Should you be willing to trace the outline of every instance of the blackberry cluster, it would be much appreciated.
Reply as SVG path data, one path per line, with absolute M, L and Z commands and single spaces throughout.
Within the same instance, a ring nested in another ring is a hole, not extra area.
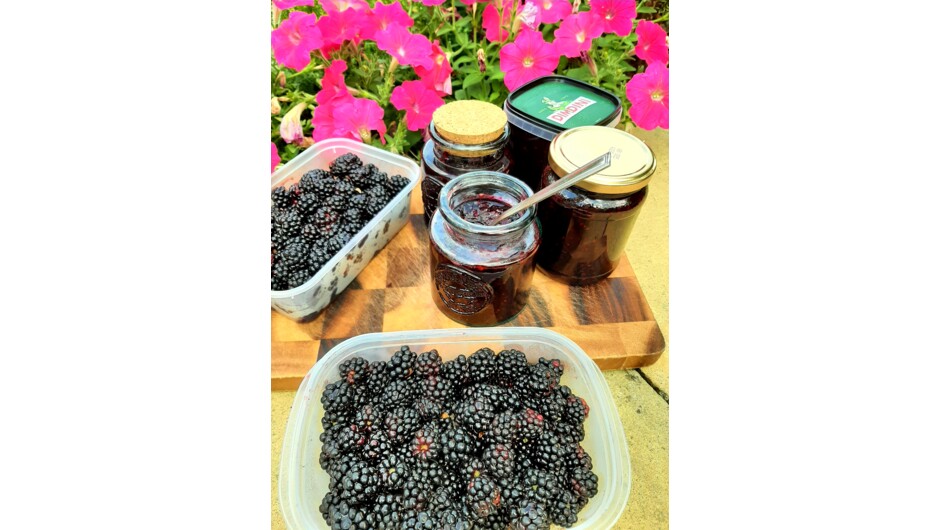
M 393 530 L 416 528 L 478 530 L 548 530 L 552 524 L 568 528 L 577 523 L 579 511 L 597 494 L 598 479 L 592 470 L 592 460 L 583 447 L 584 423 L 590 412 L 588 404 L 560 382 L 565 368 L 559 360 L 542 358 L 530 365 L 522 352 L 513 349 L 496 352 L 487 348 L 444 362 L 434 349 L 419 354 L 404 345 L 386 361 L 367 361 L 356 356 L 340 364 L 338 380 L 328 385 L 320 399 L 323 406 L 320 465 L 330 475 L 330 489 L 319 507 L 325 521 L 333 529 L 363 528 Z M 355 174 L 358 166 L 343 165 L 341 171 Z
M 330 259 L 408 184 L 408 179 L 399 175 L 390 177 L 372 164 L 364 164 L 356 154 L 346 153 L 332 161 L 328 170 L 317 169 L 306 172 L 298 182 L 288 187 L 281 186 L 271 190 L 271 290 L 283 290 L 298 287 L 315 275 Z

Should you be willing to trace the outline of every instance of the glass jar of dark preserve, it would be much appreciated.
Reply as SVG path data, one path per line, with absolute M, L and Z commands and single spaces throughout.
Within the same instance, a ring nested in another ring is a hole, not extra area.
M 573 285 L 584 285 L 598 282 L 611 274 L 618 264 L 647 195 L 647 185 L 656 167 L 654 155 L 644 142 L 624 131 L 607 127 L 587 126 L 560 133 L 552 142 L 549 151 L 549 164 L 542 175 L 542 185 L 546 186 L 611 149 L 612 159 L 610 167 L 541 202 L 538 208 L 538 216 L 542 226 L 544 240 L 537 257 L 538 265 L 554 279 Z
M 442 188 L 438 207 L 430 222 L 430 269 L 432 281 L 432 296 L 437 307 L 452 320 L 469 326 L 488 326 L 502 323 L 516 316 L 526 305 L 535 269 L 535 258 L 541 239 L 534 207 L 530 207 L 498 225 L 491 226 L 486 224 L 502 212 L 530 196 L 533 191 L 519 180 L 503 173 L 482 171 L 468 173 L 453 179 Z
M 473 171 L 486 170 L 509 174 L 512 164 L 508 152 L 509 128 L 505 112 L 496 105 L 480 101 L 463 100 L 446 104 L 436 110 L 429 126 L 430 139 L 425 143 L 422 152 L 422 164 L 425 175 L 421 185 L 426 224 L 429 223 L 438 203 L 438 197 L 443 186 L 457 176 Z

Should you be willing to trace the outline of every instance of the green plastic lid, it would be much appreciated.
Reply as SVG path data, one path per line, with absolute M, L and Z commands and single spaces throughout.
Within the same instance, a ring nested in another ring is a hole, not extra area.
M 606 125 L 615 120 L 619 121 L 622 108 L 619 98 L 601 89 L 573 79 L 562 76 L 545 76 L 520 87 L 509 96 L 506 103 L 506 109 L 511 122 L 523 120 L 539 126 L 555 133 L 565 130 L 583 126 Z

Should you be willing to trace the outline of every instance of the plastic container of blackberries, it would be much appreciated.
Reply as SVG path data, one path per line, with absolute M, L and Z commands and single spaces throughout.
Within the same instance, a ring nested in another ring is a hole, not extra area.
M 614 527 L 625 509 L 631 489 L 631 466 L 626 439 L 613 397 L 599 368 L 576 343 L 555 332 L 541 328 L 507 327 L 392 332 L 361 335 L 342 342 L 317 361 L 301 383 L 292 406 L 284 437 L 279 472 L 279 496 L 280 508 L 289 529 L 296 530 L 329 529 L 318 509 L 329 487 L 329 475 L 319 467 L 321 420 L 324 414 L 320 398 L 327 384 L 339 379 L 338 368 L 347 359 L 358 356 L 370 361 L 387 359 L 404 344 L 417 353 L 436 348 L 444 362 L 462 354 L 468 356 L 479 348 L 488 347 L 496 351 L 512 348 L 525 352 L 528 362 L 533 363 L 541 357 L 561 360 L 566 368 L 560 382 L 586 401 L 590 409 L 585 425 L 584 449 L 591 455 L 598 480 L 598 494 L 581 510 L 577 523 L 570 529 L 585 530 L 606 530 Z
M 271 305 L 273 309 L 293 320 L 301 322 L 312 320 L 340 293 L 352 282 L 371 260 L 408 222 L 411 195 L 421 176 L 421 170 L 415 162 L 407 158 L 346 138 L 332 138 L 317 142 L 285 165 L 272 175 L 271 189 L 281 186 L 289 186 L 300 181 L 304 173 L 314 169 L 328 170 L 331 161 L 345 153 L 354 153 L 366 164 L 371 163 L 390 176 L 399 175 L 408 179 L 409 183 L 331 259 L 312 277 L 296 288 L 280 291 L 271 291 Z

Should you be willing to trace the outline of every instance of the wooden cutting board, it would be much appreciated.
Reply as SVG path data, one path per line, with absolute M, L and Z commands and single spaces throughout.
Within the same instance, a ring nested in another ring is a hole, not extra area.
M 306 323 L 297 323 L 273 311 L 271 315 L 272 356 L 271 377 L 272 390 L 295 390 L 317 359 L 343 340 L 365 333 L 463 327 L 440 312 L 432 302 L 427 233 L 424 223 L 420 191 L 416 189 L 412 196 L 410 220 L 405 226 L 345 290 L 315 319 Z M 537 270 L 527 306 L 521 314 L 503 326 L 533 326 L 551 329 L 568 337 L 588 353 L 603 370 L 645 366 L 654 363 L 665 349 L 665 341 L 626 255 L 610 277 L 594 285 L 581 287 L 571 286 L 552 280 Z

